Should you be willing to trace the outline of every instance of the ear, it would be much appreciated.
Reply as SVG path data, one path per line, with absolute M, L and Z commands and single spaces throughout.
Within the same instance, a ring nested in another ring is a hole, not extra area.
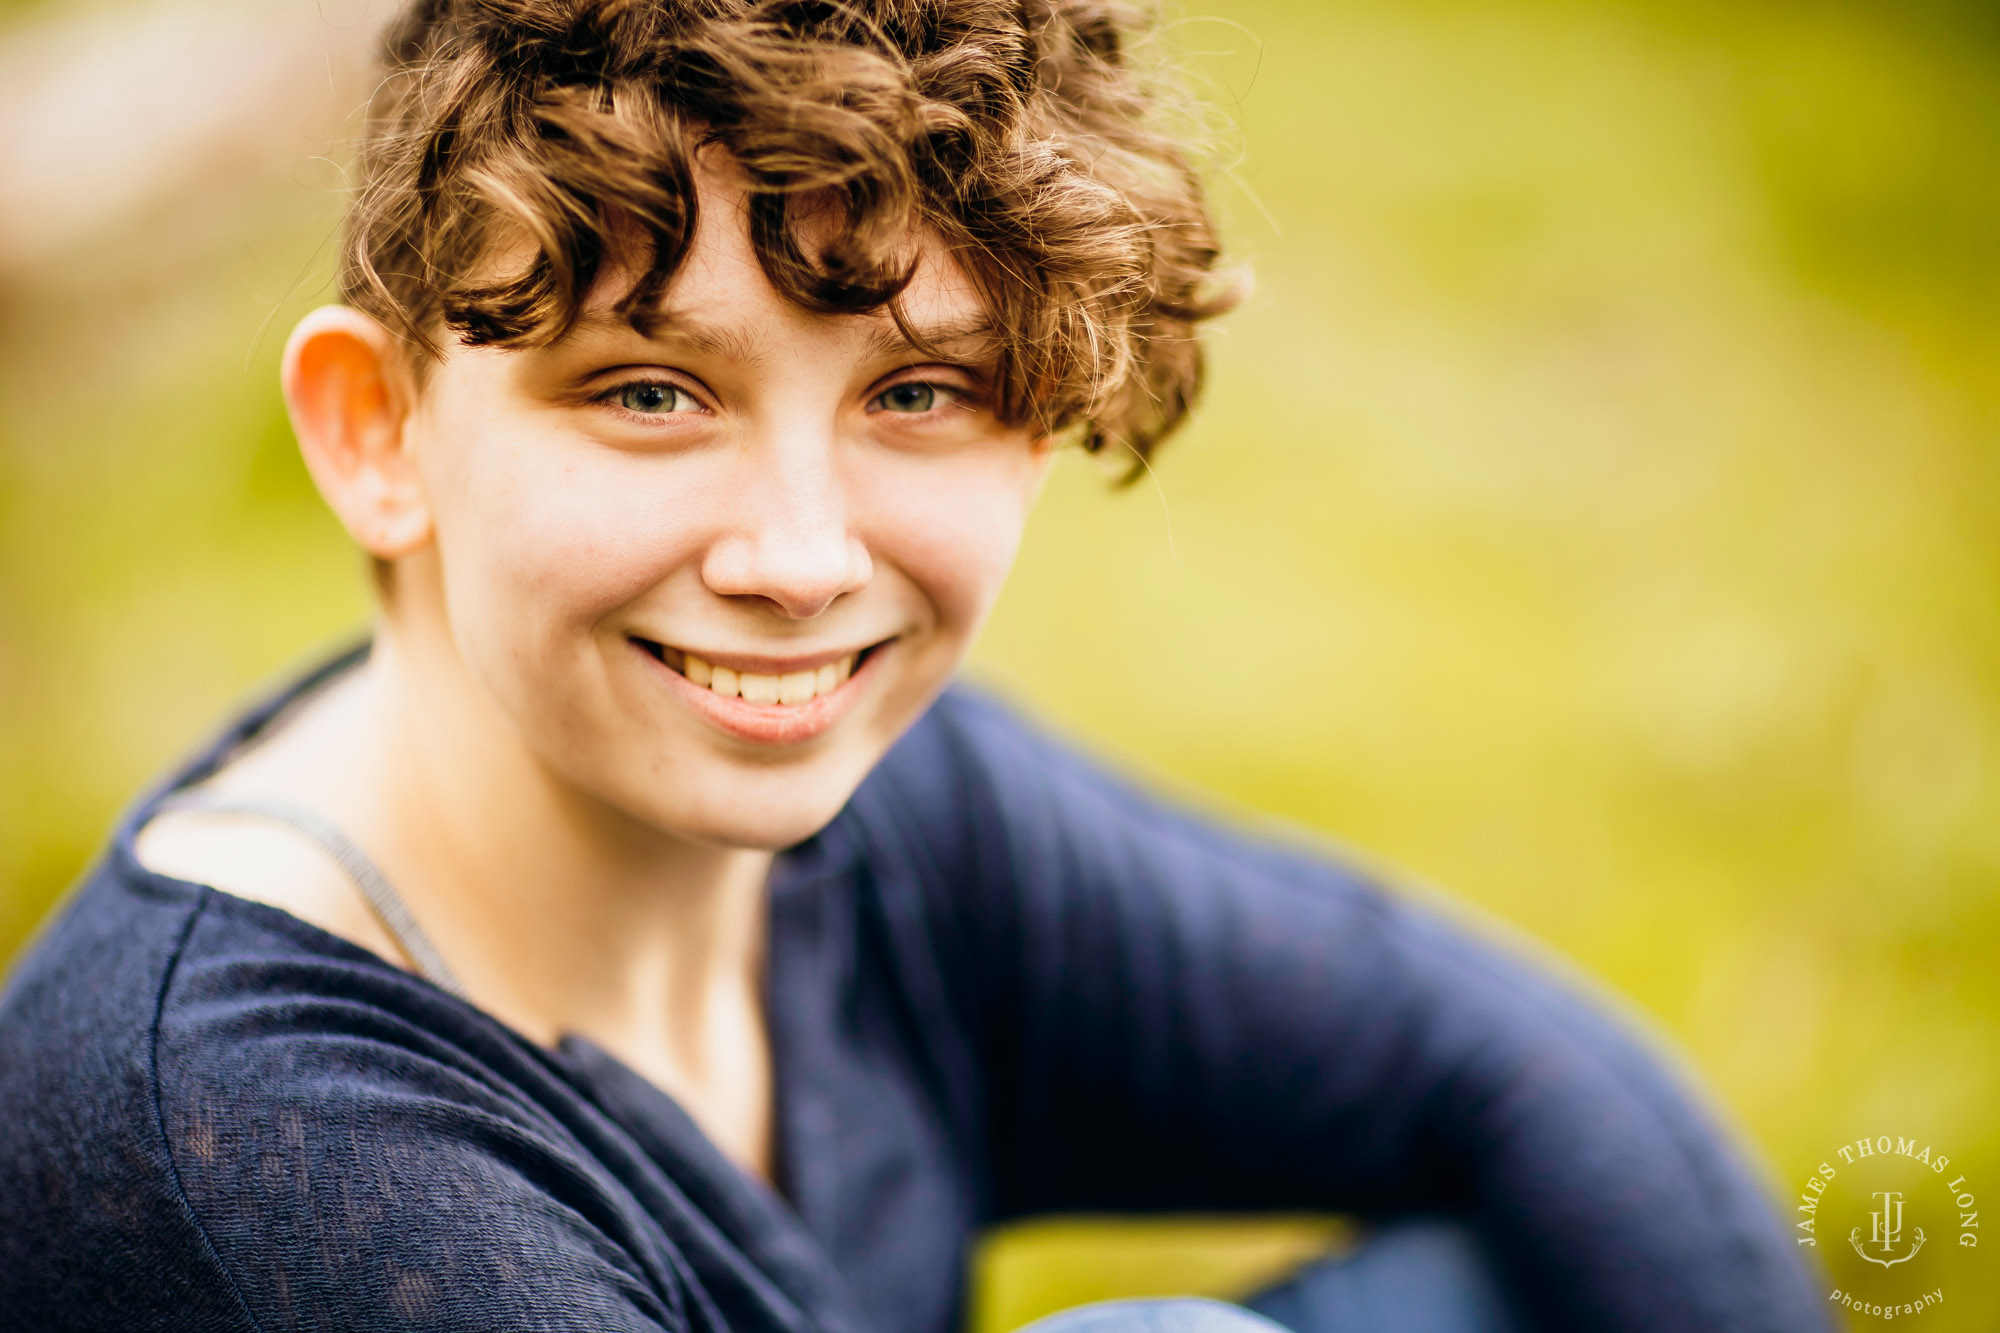
M 406 430 L 416 399 L 404 352 L 394 336 L 368 315 L 345 306 L 326 306 L 310 312 L 295 328 L 285 348 L 281 373 L 282 390 L 305 463 L 323 497 L 358 544 L 378 559 L 391 560 L 424 546 L 432 535 L 432 517 L 410 449 Z

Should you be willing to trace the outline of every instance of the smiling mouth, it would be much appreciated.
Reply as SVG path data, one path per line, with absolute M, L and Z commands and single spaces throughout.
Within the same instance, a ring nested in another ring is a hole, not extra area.
M 739 671 L 715 664 L 682 649 L 634 636 L 631 642 L 691 683 L 724 698 L 739 698 L 754 705 L 799 706 L 836 692 L 871 654 L 883 647 L 888 640 L 805 669 L 776 674 Z

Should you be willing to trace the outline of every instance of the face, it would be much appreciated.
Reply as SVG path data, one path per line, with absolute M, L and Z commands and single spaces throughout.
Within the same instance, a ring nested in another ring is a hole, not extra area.
M 984 308 L 942 255 L 925 252 L 904 304 L 911 325 L 936 337 L 945 359 L 912 350 L 886 315 L 816 316 L 785 301 L 762 275 L 743 222 L 743 197 L 725 166 L 709 159 L 701 179 L 699 232 L 665 299 L 667 322 L 648 338 L 609 314 L 610 283 L 567 339 L 537 351 L 456 348 L 425 382 L 405 432 L 433 523 L 421 571 L 435 583 L 433 604 L 461 669 L 537 761 L 566 783 L 658 829 L 708 843 L 775 848 L 805 838 L 829 820 L 960 663 L 1001 587 L 1050 454 L 1045 441 L 999 423 L 984 404 L 981 366 L 949 355 L 975 350 Z

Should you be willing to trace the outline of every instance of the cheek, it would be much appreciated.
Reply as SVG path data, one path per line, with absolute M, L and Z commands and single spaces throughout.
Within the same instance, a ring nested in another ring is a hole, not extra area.
M 945 633 L 972 634 L 991 607 L 1012 565 L 1034 492 L 1034 468 L 1027 444 L 996 446 L 944 459 L 898 458 L 869 482 L 865 521 L 872 548 L 914 582 L 937 610 Z
M 502 623 L 551 631 L 592 623 L 637 598 L 698 549 L 699 536 L 684 523 L 700 506 L 662 503 L 659 464 L 606 451 L 565 448 L 518 423 L 489 419 L 462 433 L 460 447 L 445 451 L 435 479 L 433 501 L 447 600 L 461 633 L 476 633 L 474 622 L 492 629 Z

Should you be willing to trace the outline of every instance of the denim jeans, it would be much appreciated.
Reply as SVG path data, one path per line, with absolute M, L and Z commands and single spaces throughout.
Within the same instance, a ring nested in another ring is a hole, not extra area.
M 1107 1301 L 1064 1311 L 1031 1324 L 1023 1333 L 1282 1333 L 1286 1328 L 1296 1333 L 1523 1333 L 1527 1325 L 1517 1315 L 1476 1235 L 1463 1224 L 1437 1219 L 1398 1221 L 1375 1230 L 1352 1253 L 1317 1263 L 1239 1306 L 1187 1298 Z

